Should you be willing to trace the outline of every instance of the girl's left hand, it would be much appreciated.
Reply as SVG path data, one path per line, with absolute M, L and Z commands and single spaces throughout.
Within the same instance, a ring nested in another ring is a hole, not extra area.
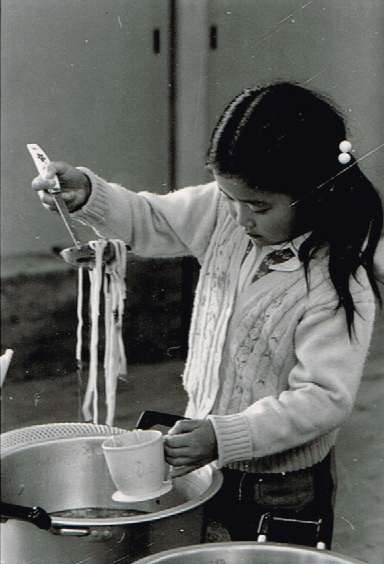
M 171 477 L 176 477 L 184 475 L 217 459 L 218 455 L 217 450 L 217 441 L 213 426 L 210 420 L 182 420 L 177 422 L 165 437 L 165 461 L 172 466 Z

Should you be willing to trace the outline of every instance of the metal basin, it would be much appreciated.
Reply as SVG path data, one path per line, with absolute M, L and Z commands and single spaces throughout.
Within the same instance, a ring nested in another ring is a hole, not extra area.
M 362 564 L 360 561 L 328 551 L 295 546 L 253 542 L 230 542 L 192 546 L 179 549 L 173 549 L 138 560 L 136 564 L 354 564 Z
M 172 491 L 158 499 L 137 503 L 123 504 L 112 501 L 111 496 L 115 489 L 106 464 L 101 445 L 107 435 L 122 433 L 127 430 L 89 424 L 68 423 L 36 426 L 9 432 L 2 435 L 2 501 L 23 506 L 40 506 L 50 514 L 55 533 L 39 529 L 31 523 L 10 519 L 2 525 L 2 564 L 19 564 L 34 562 L 41 564 L 71 564 L 84 561 L 90 564 L 130 563 L 140 558 L 166 549 L 200 543 L 204 532 L 203 506 L 220 488 L 222 481 L 221 473 L 206 467 L 180 478 L 174 479 Z

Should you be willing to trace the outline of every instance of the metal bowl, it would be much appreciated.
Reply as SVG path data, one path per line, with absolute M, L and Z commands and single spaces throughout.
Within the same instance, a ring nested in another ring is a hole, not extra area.
M 362 562 L 351 558 L 328 551 L 281 544 L 250 542 L 226 542 L 212 544 L 198 545 L 169 550 L 138 560 L 135 564 L 362 564 Z
M 101 445 L 106 437 L 127 430 L 91 424 L 65 423 L 30 427 L 2 434 L 2 502 L 23 506 L 39 506 L 49 513 L 52 520 L 52 531 L 41 530 L 31 523 L 10 519 L 2 526 L 2 563 L 9 564 L 32 562 L 63 564 L 84 561 L 90 564 L 130 563 L 144 556 L 166 549 L 189 545 L 201 542 L 204 531 L 203 505 L 221 488 L 222 475 L 206 467 L 174 480 L 171 492 L 157 499 L 129 504 L 114 502 L 111 497 L 116 489 L 110 476 Z

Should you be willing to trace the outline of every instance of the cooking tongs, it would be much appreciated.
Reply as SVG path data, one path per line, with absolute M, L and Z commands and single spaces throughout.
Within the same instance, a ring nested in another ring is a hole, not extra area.
M 73 220 L 63 199 L 60 185 L 57 175 L 54 178 L 55 183 L 53 187 L 48 190 L 54 201 L 57 209 L 70 235 L 76 246 L 62 250 L 60 254 L 65 261 L 72 266 L 90 268 L 94 268 L 95 253 L 88 243 L 82 243 L 73 222 Z M 44 178 L 46 173 L 46 168 L 50 161 L 45 152 L 36 144 L 28 144 L 27 147 L 38 171 L 40 175 Z M 103 263 L 107 264 L 115 258 L 115 252 L 113 244 L 108 242 L 103 253 Z

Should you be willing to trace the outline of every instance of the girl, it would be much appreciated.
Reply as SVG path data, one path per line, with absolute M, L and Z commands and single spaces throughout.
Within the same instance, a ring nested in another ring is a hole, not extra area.
M 374 318 L 375 296 L 380 297 L 373 273 L 373 257 L 382 227 L 382 208 L 378 194 L 356 164 L 348 142 L 340 146 L 347 136 L 343 121 L 327 100 L 297 85 L 282 83 L 246 90 L 229 104 L 213 133 L 206 162 L 215 179 L 207 185 L 186 188 L 161 196 L 150 193 L 133 193 L 117 185 L 109 184 L 88 170 L 56 162 L 49 169 L 50 177 L 57 173 L 70 210 L 77 219 L 93 227 L 102 237 L 123 239 L 139 256 L 196 256 L 201 266 L 190 331 L 189 352 L 182 381 L 189 397 L 185 420 L 177 423 L 165 441 L 166 458 L 177 477 L 213 461 L 224 472 L 224 486 L 210 508 L 211 514 L 220 517 L 234 541 L 255 539 L 263 514 L 270 519 L 269 539 L 313 545 L 319 520 L 323 521 L 322 540 L 331 546 L 334 493 L 334 475 L 331 459 L 339 428 L 352 410 L 368 350 Z M 39 178 L 33 182 L 45 206 L 54 209 L 47 191 L 53 182 Z

